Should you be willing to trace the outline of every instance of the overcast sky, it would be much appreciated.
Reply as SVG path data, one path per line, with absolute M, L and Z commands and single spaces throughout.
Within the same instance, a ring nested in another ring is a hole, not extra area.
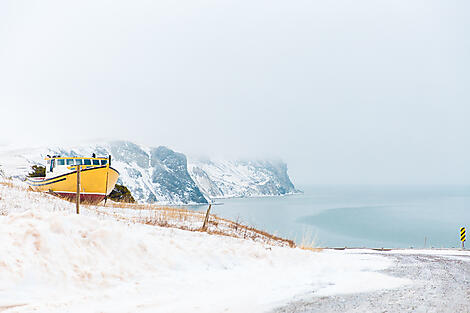
M 398 0 L 270 1 L 266 0 L 202 1 L 198 0 L 112 1 L 40 1 L 2 0 L 0 7 L 0 144 L 31 144 L 82 143 L 90 140 L 125 139 L 154 146 L 163 145 L 188 154 L 224 157 L 280 158 L 287 162 L 292 180 L 298 184 L 369 184 L 470 183 L 470 0 Z

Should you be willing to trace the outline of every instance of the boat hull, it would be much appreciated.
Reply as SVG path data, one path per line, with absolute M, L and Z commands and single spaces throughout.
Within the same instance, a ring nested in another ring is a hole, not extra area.
M 104 199 L 113 189 L 119 177 L 119 172 L 111 167 L 104 166 L 100 167 L 87 168 L 80 171 L 80 201 L 87 203 L 98 203 Z M 77 189 L 77 171 L 72 171 L 68 173 L 49 178 L 28 178 L 27 182 L 34 191 L 48 192 L 71 201 L 75 201 Z
M 80 196 L 80 201 L 81 203 L 92 204 L 97 204 L 101 202 L 101 201 L 105 199 L 105 195 L 103 194 L 85 194 L 81 193 Z M 76 191 L 75 193 L 65 192 L 54 192 L 52 191 L 51 193 L 59 197 L 69 201 L 76 201 Z

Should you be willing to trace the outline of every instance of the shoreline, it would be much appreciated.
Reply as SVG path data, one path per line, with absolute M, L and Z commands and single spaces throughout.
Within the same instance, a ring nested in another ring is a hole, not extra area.
M 220 197 L 216 197 L 210 198 L 215 200 L 246 199 L 253 199 L 276 198 L 280 198 L 305 194 L 301 190 L 300 192 L 296 192 L 278 195 L 264 195 L 242 196 L 236 196 Z M 195 207 L 211 205 L 222 205 L 225 203 L 221 202 L 196 203 L 179 204 L 163 203 L 159 203 L 155 202 L 153 203 L 139 203 L 137 204 L 148 205 L 164 206 L 171 207 Z

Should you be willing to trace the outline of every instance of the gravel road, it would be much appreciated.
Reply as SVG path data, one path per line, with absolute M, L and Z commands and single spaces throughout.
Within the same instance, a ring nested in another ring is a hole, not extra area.
M 409 254 L 396 253 L 392 252 L 373 253 L 379 255 L 383 255 L 393 260 L 394 265 L 382 272 L 392 276 L 411 279 L 414 283 L 398 289 L 384 290 L 367 293 L 350 294 L 322 297 L 316 296 L 314 292 L 301 300 L 292 302 L 271 312 L 274 313 L 353 312 L 450 312 L 470 312 L 470 255 L 446 256 L 441 255 Z

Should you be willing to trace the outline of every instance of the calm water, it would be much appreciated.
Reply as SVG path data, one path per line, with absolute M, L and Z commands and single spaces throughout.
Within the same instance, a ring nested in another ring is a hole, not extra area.
M 299 243 L 303 240 L 315 240 L 317 246 L 380 247 L 424 247 L 426 239 L 426 247 L 460 247 L 459 229 L 462 225 L 470 229 L 470 186 L 314 186 L 303 188 L 304 194 L 282 197 L 238 199 L 223 199 L 223 205 L 213 206 L 212 212 L 220 216 L 240 221 L 275 234 L 292 239 Z M 199 210 L 206 210 L 202 206 Z

